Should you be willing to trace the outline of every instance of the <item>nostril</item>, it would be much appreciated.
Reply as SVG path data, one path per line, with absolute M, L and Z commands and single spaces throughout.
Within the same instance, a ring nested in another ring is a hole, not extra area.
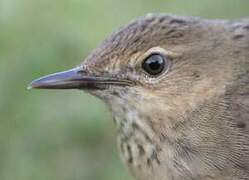
M 76 73 L 80 75 L 85 75 L 86 73 L 86 72 L 82 70 L 78 70 Z
M 80 75 L 86 75 L 87 74 L 87 70 L 85 65 L 83 65 L 76 68 L 76 73 Z

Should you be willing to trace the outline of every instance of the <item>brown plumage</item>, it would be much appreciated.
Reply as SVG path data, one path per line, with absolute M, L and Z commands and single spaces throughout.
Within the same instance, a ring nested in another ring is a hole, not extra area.
M 231 180 L 249 179 L 249 20 L 228 21 L 222 20 L 206 20 L 193 17 L 183 17 L 159 14 L 155 15 L 150 14 L 134 21 L 109 37 L 95 50 L 88 56 L 82 65 L 73 70 L 48 76 L 32 82 L 31 87 L 36 88 L 68 89 L 75 88 L 85 90 L 104 100 L 112 112 L 117 129 L 117 137 L 122 159 L 136 179 L 141 180 L 206 180 L 210 179 Z

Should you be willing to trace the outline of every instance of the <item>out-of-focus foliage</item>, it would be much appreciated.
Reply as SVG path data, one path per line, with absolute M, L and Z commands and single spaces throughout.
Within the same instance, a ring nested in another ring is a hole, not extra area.
M 102 102 L 80 91 L 27 91 L 26 86 L 33 79 L 45 74 L 67 69 L 79 64 L 90 51 L 111 32 L 132 19 L 150 12 L 164 12 L 185 15 L 192 15 L 210 18 L 236 18 L 249 16 L 249 0 L 243 0 L 125 0 L 104 0 L 100 1 L 88 0 L 0 0 L 0 180 L 7 180 L 84 180 L 126 180 L 131 179 L 126 170 L 119 161 L 115 143 L 115 129 L 109 112 Z

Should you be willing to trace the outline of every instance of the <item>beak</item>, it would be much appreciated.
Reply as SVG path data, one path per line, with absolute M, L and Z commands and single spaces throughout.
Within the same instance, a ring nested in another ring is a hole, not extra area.
M 27 89 L 33 89 L 31 88 L 42 89 L 94 89 L 105 89 L 112 85 L 124 86 L 128 86 L 132 85 L 132 81 L 127 80 L 123 80 L 111 77 L 93 76 L 89 75 L 80 68 L 75 68 L 70 70 L 53 74 L 42 77 L 31 82 Z

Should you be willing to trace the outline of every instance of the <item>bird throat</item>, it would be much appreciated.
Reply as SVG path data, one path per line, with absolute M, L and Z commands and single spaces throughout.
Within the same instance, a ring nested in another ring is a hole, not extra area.
M 117 136 L 118 146 L 121 153 L 121 157 L 124 162 L 130 166 L 138 167 L 143 165 L 144 162 L 150 164 L 154 162 L 160 163 L 156 156 L 156 152 L 160 150 L 154 139 L 155 137 L 155 133 L 149 123 L 150 117 L 146 117 L 146 116 L 143 112 L 144 108 L 142 108 L 141 103 L 145 103 L 136 93 L 132 93 L 127 91 L 118 91 L 118 93 L 113 93 L 113 96 L 105 100 L 110 108 L 114 118 L 114 122 L 116 126 L 117 132 Z
M 112 101 L 109 105 L 111 104 L 111 111 L 113 112 L 114 120 L 117 130 L 117 139 L 122 161 L 127 165 L 131 172 L 136 178 L 141 176 L 136 174 L 147 174 L 141 171 L 160 171 L 161 163 L 162 165 L 163 154 L 167 154 L 167 155 L 173 154 L 173 149 L 171 153 L 170 141 L 168 136 L 163 129 L 171 128 L 167 127 L 162 127 L 167 118 L 164 114 L 160 113 L 160 105 L 156 107 L 149 102 L 144 99 L 140 100 L 138 97 L 133 97 L 133 99 L 127 98 L 124 100 L 125 96 L 121 96 L 124 98 L 119 98 Z M 163 152 L 163 150 L 168 152 L 167 153 Z M 167 148 L 164 147 L 166 144 Z M 153 174 L 152 172 L 148 174 Z
M 148 123 L 146 118 L 136 109 L 123 107 L 121 111 L 127 112 L 121 115 L 114 113 L 114 121 L 116 125 L 117 129 L 117 136 L 118 146 L 121 153 L 121 157 L 124 162 L 132 170 L 146 166 L 150 167 L 154 165 L 160 165 L 160 161 L 158 155 L 160 153 L 161 149 L 160 145 L 158 144 L 156 138 L 155 140 L 156 134 Z

